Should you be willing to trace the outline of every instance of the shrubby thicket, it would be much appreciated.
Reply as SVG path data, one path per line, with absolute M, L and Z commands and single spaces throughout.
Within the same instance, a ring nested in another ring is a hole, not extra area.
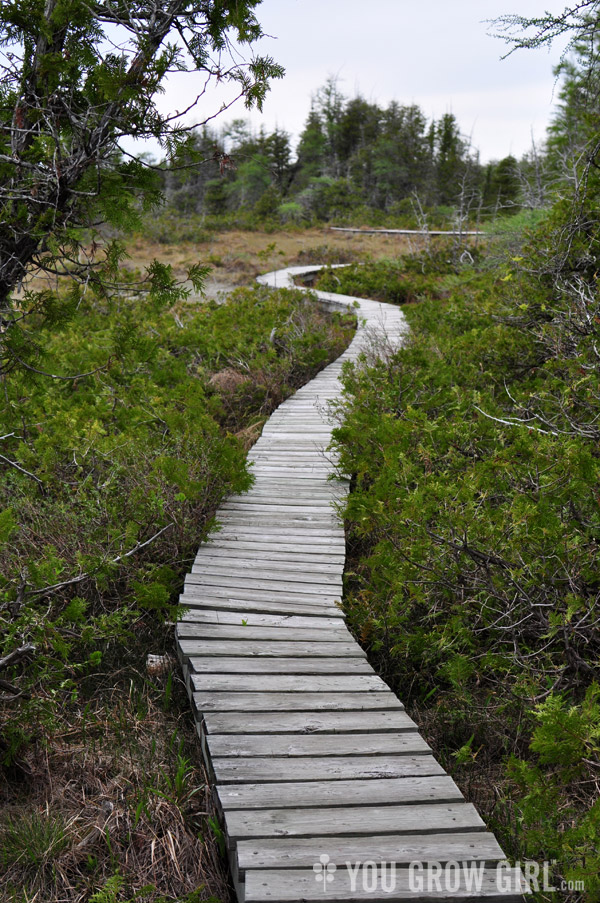
M 11 762 L 32 737 L 55 730 L 71 705 L 79 705 L 79 681 L 107 660 L 106 668 L 121 656 L 131 631 L 150 630 L 174 615 L 179 586 L 198 545 L 213 524 L 213 515 L 223 496 L 249 487 L 251 479 L 245 464 L 245 450 L 273 408 L 342 350 L 350 334 L 339 318 L 324 317 L 302 292 L 238 291 L 224 303 L 153 308 L 123 294 L 109 306 L 89 296 L 67 324 L 40 332 L 46 371 L 82 375 L 65 381 L 26 371 L 16 372 L 4 384 L 0 418 L 2 481 L 0 485 L 0 622 L 4 652 L 32 643 L 25 673 L 15 680 L 20 697 L 6 696 L 0 740 L 1 761 Z
M 173 621 L 181 585 L 199 546 L 214 526 L 214 513 L 224 496 L 249 488 L 252 479 L 244 460 L 270 411 L 346 347 L 352 331 L 350 322 L 322 314 L 303 292 L 275 292 L 258 288 L 235 292 L 225 303 L 150 305 L 134 293 L 117 295 L 110 304 L 89 294 L 66 323 L 38 330 L 44 352 L 40 365 L 54 374 L 82 374 L 68 381 L 17 369 L 4 381 L 0 423 L 0 662 L 0 771 L 2 778 L 0 829 L 0 873 L 12 899 L 74 900 L 115 883 L 114 899 L 128 899 L 146 885 L 145 900 L 176 898 L 196 903 L 224 890 L 213 832 L 220 837 L 205 787 L 200 750 L 194 746 L 187 702 L 173 656 Z M 147 674 L 147 654 L 167 655 L 166 670 L 157 678 Z M 105 798 L 114 806 L 114 816 L 95 827 Z
M 587 41 L 565 65 L 561 105 L 550 132 L 548 157 L 558 181 L 554 202 L 529 231 L 508 230 L 482 254 L 460 255 L 455 246 L 432 245 L 416 258 L 324 272 L 320 285 L 404 304 L 412 332 L 403 349 L 372 366 L 348 366 L 345 375 L 344 422 L 334 434 L 343 469 L 353 475 L 353 490 L 345 511 L 350 555 L 344 603 L 354 629 L 381 670 L 407 703 L 443 761 L 497 833 L 507 854 L 518 860 L 552 861 L 554 882 L 584 882 L 585 891 L 571 891 L 568 900 L 599 900 L 600 850 L 600 586 L 598 560 L 600 533 L 600 301 L 598 283 L 600 256 L 596 46 Z

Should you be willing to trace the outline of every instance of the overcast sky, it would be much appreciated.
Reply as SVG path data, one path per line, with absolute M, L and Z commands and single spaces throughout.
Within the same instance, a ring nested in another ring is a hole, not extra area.
M 563 0 L 367 0 L 264 0 L 255 11 L 264 31 L 270 36 L 261 42 L 260 51 L 271 55 L 287 69 L 284 79 L 274 83 L 261 116 L 253 113 L 250 120 L 257 129 L 262 122 L 268 131 L 277 125 L 297 139 L 310 108 L 311 95 L 332 75 L 337 77 L 340 90 L 347 96 L 360 95 L 383 106 L 394 100 L 401 104 L 417 103 L 429 118 L 453 112 L 463 131 L 480 151 L 482 161 L 523 154 L 531 147 L 532 133 L 540 140 L 551 115 L 555 82 L 552 68 L 559 61 L 561 49 L 518 52 L 501 61 L 507 46 L 487 34 L 494 27 L 485 21 L 504 14 L 538 15 L 564 10 Z M 173 83 L 160 106 L 181 109 L 194 88 L 187 78 Z M 241 104 L 220 118 L 219 123 L 248 116 Z

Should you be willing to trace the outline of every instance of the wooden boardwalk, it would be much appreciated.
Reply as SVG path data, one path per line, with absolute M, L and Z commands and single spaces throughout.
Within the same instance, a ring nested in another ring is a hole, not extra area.
M 340 605 L 345 549 L 344 532 L 334 507 L 347 494 L 347 483 L 331 479 L 336 460 L 327 449 L 332 434 L 326 405 L 339 394 L 341 365 L 362 352 L 399 344 L 407 326 L 399 308 L 361 299 L 357 334 L 346 352 L 275 411 L 249 455 L 256 481 L 249 493 L 229 498 L 218 512 L 222 529 L 200 548 L 180 601 L 186 608 L 177 627 L 178 646 L 208 766 L 218 796 L 233 878 L 240 903 L 373 900 L 521 900 L 521 877 L 514 871 L 495 868 L 504 855 L 493 835 L 436 760 L 401 703 L 373 670 L 346 627 Z M 303 267 L 266 275 L 263 283 L 285 286 L 294 274 L 317 268 Z M 353 306 L 355 298 L 319 293 L 330 305 Z

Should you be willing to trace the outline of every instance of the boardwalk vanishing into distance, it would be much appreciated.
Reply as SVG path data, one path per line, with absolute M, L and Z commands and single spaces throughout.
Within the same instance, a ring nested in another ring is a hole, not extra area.
M 341 365 L 366 350 L 399 345 L 407 328 L 400 308 L 360 298 L 357 335 L 344 354 L 275 411 L 249 455 L 256 481 L 248 493 L 229 498 L 217 513 L 222 529 L 200 548 L 180 601 L 185 608 L 177 627 L 177 643 L 207 762 L 217 795 L 234 883 L 240 903 L 294 903 L 327 899 L 333 903 L 368 900 L 521 900 L 525 885 L 518 869 L 501 866 L 504 854 L 476 811 L 440 766 L 401 703 L 375 672 L 348 630 L 340 606 L 345 551 L 344 530 L 333 506 L 345 498 L 349 484 L 333 477 L 336 459 L 327 448 L 332 437 L 327 404 L 339 395 Z M 264 285 L 291 286 L 293 277 L 319 268 L 297 267 L 260 277 Z M 355 306 L 355 298 L 320 292 L 321 301 L 344 308 Z

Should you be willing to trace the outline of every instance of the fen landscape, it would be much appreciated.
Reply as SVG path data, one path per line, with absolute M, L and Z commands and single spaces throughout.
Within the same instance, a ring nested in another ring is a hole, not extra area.
M 283 882 L 279 895 L 245 883 L 231 866 L 246 837 L 261 839 L 274 858 L 285 829 L 243 826 L 235 837 L 224 800 L 238 782 L 250 796 L 258 779 L 222 779 L 210 743 L 226 758 L 265 762 L 264 801 L 249 807 L 257 824 L 276 810 L 279 790 L 294 799 L 295 837 L 340 837 L 339 872 L 349 838 L 371 838 L 369 821 L 405 808 L 376 833 L 403 875 L 429 836 L 447 859 L 467 860 L 468 838 L 491 844 L 478 857 L 491 871 L 499 846 L 510 863 L 545 863 L 550 886 L 534 886 L 525 900 L 600 900 L 599 532 L 600 528 L 599 2 L 589 0 L 555 15 L 504 21 L 522 54 L 561 36 L 570 43 L 556 75 L 556 106 L 544 138 L 526 152 L 484 162 L 453 112 L 432 118 L 418 104 L 369 100 L 329 76 L 316 92 L 297 142 L 282 127 L 257 127 L 228 109 L 190 129 L 155 101 L 170 71 L 229 80 L 247 106 L 261 107 L 271 82 L 286 77 L 270 56 L 222 65 L 235 40 L 248 53 L 261 35 L 261 2 L 23 0 L 0 8 L 0 793 L 0 900 L 15 903 L 187 903 L 316 899 L 339 886 L 306 862 L 307 883 Z M 417 771 L 383 774 L 362 775 L 330 779 L 336 802 L 310 801 L 329 778 L 315 752 L 315 775 L 302 778 L 313 745 L 341 758 L 390 755 L 392 734 Z M 479 813 L 464 828 L 421 823 L 426 807 L 412 783 L 430 752 L 438 803 Z M 358 687 L 386 684 L 402 704 L 355 702 L 373 721 L 345 721 L 340 673 Z M 521 893 L 499 894 L 490 887 L 477 896 L 464 891 L 367 892 L 355 899 L 521 899 Z M 200 707 L 203 675 L 213 670 L 249 707 Z M 348 626 L 357 650 L 321 655 L 311 633 L 320 617 L 327 649 Z M 145 136 L 162 141 L 160 160 L 122 150 L 122 138 Z M 371 301 L 393 311 L 392 330 L 363 324 Z M 261 285 L 256 277 L 286 268 L 315 268 L 286 288 L 283 276 Z M 271 697 L 288 695 L 267 719 L 268 703 L 249 696 L 271 674 Z M 278 652 L 284 616 L 307 652 Z M 315 291 L 369 300 L 364 304 L 326 305 Z M 228 532 L 258 533 L 240 553 L 229 542 Z M 217 628 L 239 653 L 211 651 Z M 326 706 L 311 687 L 331 672 Z M 308 746 L 280 753 L 282 738 L 301 742 Z M 408 838 L 402 856 L 384 838 Z M 245 499 L 257 506 L 249 524 L 241 512 Z M 195 623 L 200 645 L 184 652 Z M 273 432 L 294 409 L 296 425 Z

